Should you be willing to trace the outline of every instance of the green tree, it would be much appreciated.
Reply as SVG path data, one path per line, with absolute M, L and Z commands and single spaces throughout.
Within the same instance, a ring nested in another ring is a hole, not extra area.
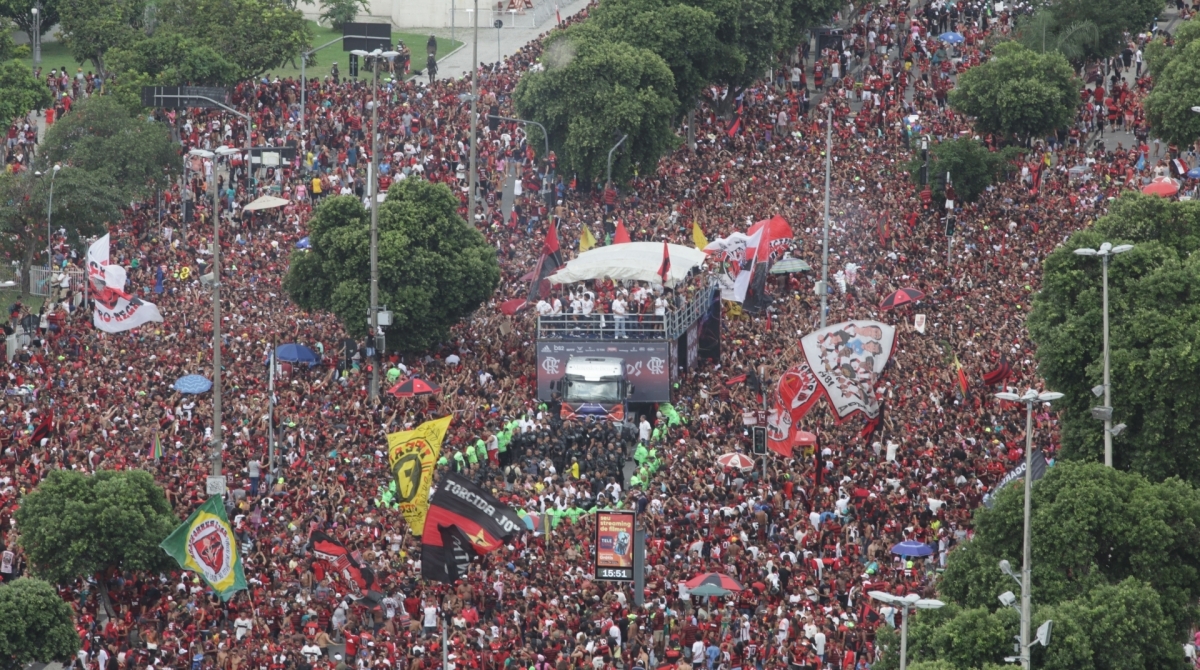
M 53 99 L 47 86 L 32 75 L 28 67 L 19 61 L 9 60 L 0 64 L 0 122 L 7 126 L 13 120 L 23 116 L 32 110 L 47 107 L 52 103 Z
M 388 349 L 414 353 L 426 351 L 447 339 L 450 328 L 479 307 L 497 289 L 500 275 L 495 250 L 480 233 L 457 214 L 458 201 L 448 187 L 411 177 L 393 184 L 380 208 L 378 225 L 379 303 L 393 311 L 393 325 L 386 330 Z M 369 262 L 370 214 L 356 197 L 342 196 L 327 199 L 318 208 L 308 227 L 312 251 L 294 253 L 283 287 L 302 309 L 331 311 L 353 337 L 366 336 L 370 282 Z
M 930 186 L 936 200 L 945 199 L 945 175 L 948 171 L 957 200 L 968 203 L 974 202 L 978 197 L 1022 152 L 1017 147 L 1008 147 L 998 152 L 991 152 L 980 141 L 967 137 L 964 137 L 931 145 L 928 173 Z M 910 161 L 907 168 L 914 183 L 920 183 L 923 160 L 919 155 Z
M 671 71 L 663 60 L 651 51 L 620 42 L 560 37 L 549 44 L 545 70 L 526 72 L 514 91 L 513 99 L 520 116 L 543 123 L 550 135 L 551 146 L 558 156 L 566 173 L 577 174 L 583 184 L 605 177 L 608 153 L 624 133 L 629 138 L 613 156 L 613 180 L 624 182 L 637 170 L 652 172 L 661 156 L 679 144 L 671 122 L 678 107 Z
M 72 168 L 100 173 L 110 179 L 115 189 L 131 197 L 145 196 L 167 186 L 179 171 L 181 162 L 177 145 L 172 143 L 169 130 L 165 125 L 130 116 L 120 102 L 107 96 L 94 96 L 77 104 L 71 113 L 55 124 L 47 131 L 42 150 L 50 162 L 68 165 Z
M 1174 475 L 1195 483 L 1200 481 L 1200 391 L 1195 383 L 1200 367 L 1200 257 L 1200 203 L 1174 202 L 1130 192 L 1118 199 L 1094 226 L 1078 231 L 1044 261 L 1043 288 L 1036 296 L 1026 325 L 1038 348 L 1039 373 L 1045 377 L 1048 387 L 1067 394 L 1061 402 L 1063 454 L 1066 458 L 1100 460 L 1102 452 L 1102 428 L 1088 413 L 1096 400 L 1089 389 L 1103 382 L 1101 261 L 1074 256 L 1074 248 L 1098 248 L 1102 242 L 1135 244 L 1133 251 L 1113 257 L 1109 267 L 1111 389 L 1114 400 L 1114 420 L 1128 426 L 1114 441 L 1113 457 L 1116 467 L 1138 471 L 1157 481 Z
M 16 174 L 0 173 L 0 229 L 0 248 L 8 257 L 20 260 L 23 277 L 29 277 L 34 258 L 47 249 L 47 209 L 49 205 L 50 176 L 37 176 L 35 170 L 25 170 Z M 101 173 L 64 167 L 54 179 L 52 222 L 55 228 L 65 228 L 70 239 L 76 240 L 102 231 L 107 222 L 117 220 L 128 201 L 112 184 L 111 178 Z M 37 170 L 49 172 L 44 158 L 39 157 L 34 165 Z
M 1099 43 L 1099 30 L 1095 24 L 1086 20 L 1067 25 L 1061 25 L 1050 6 L 1043 6 L 1032 14 L 1027 14 L 1019 18 L 1014 33 L 1014 38 L 1027 48 L 1038 53 L 1057 51 L 1072 62 L 1079 63 L 1087 56 L 1089 48 L 1095 48 Z
M 1165 628 L 1181 640 L 1197 619 L 1197 598 L 1200 594 L 1200 545 L 1196 541 L 1200 526 L 1200 493 L 1189 484 L 1174 478 L 1156 484 L 1140 475 L 1093 463 L 1060 461 L 1034 486 L 1031 523 L 1033 596 L 1035 605 L 1053 605 L 1078 599 L 1097 588 L 1116 586 L 1131 578 L 1157 592 Z M 1015 586 L 997 567 L 1001 558 L 1019 566 L 1023 531 L 1023 487 L 1014 485 L 999 494 L 993 509 L 980 508 L 974 516 L 975 537 L 952 553 L 938 591 L 942 598 L 965 608 L 997 608 L 997 596 Z
M 716 70 L 713 74 L 713 81 L 730 87 L 732 93 L 725 98 L 726 108 L 747 87 L 764 74 L 780 50 L 787 46 L 788 37 L 794 37 L 789 12 L 790 4 L 781 0 L 692 0 L 688 3 L 706 10 L 718 17 L 717 38 L 722 47 Z
M 239 78 L 256 77 L 298 56 L 311 42 L 312 34 L 310 25 L 301 12 L 291 8 L 282 0 L 159 0 L 158 17 L 163 29 L 177 32 L 207 45 L 240 68 Z
M 22 578 L 8 584 L 0 585 L 0 670 L 18 670 L 33 662 L 71 662 L 80 647 L 80 640 L 74 625 L 72 610 L 51 585 L 39 579 Z
M 41 34 L 44 35 L 60 22 L 59 0 L 0 0 L 0 19 L 9 19 L 23 32 L 27 35 L 32 35 L 34 31 L 34 16 L 32 10 L 37 6 L 42 15 L 40 25 Z
M 674 77 L 675 94 L 679 104 L 676 119 L 693 108 L 702 89 L 711 80 L 723 61 L 724 48 L 716 37 L 717 17 L 708 10 L 667 0 L 614 0 L 600 5 L 593 10 L 587 20 L 569 29 L 572 39 L 609 39 L 652 51 L 664 60 Z
M 359 12 L 369 10 L 368 0 L 320 0 L 321 12 L 320 19 L 326 22 L 335 29 L 340 30 L 345 23 L 353 22 Z
M 1156 135 L 1170 143 L 1186 147 L 1200 137 L 1200 115 L 1190 110 L 1200 103 L 1200 37 L 1200 24 L 1186 21 L 1178 31 L 1179 35 L 1172 47 L 1167 47 L 1161 39 L 1154 42 L 1146 50 L 1148 66 L 1154 77 L 1154 86 L 1144 102 L 1147 118 Z
M 1164 8 L 1166 0 L 1056 0 L 1053 4 L 1055 23 L 1055 34 L 1061 33 L 1073 25 L 1086 22 L 1095 26 L 1098 34 L 1096 40 L 1083 42 L 1083 56 L 1087 58 L 1098 58 L 1112 55 L 1124 47 L 1124 32 L 1136 33 L 1148 30 L 1151 22 Z
M 1014 42 L 1004 42 L 994 49 L 994 58 L 968 70 L 959 77 L 957 86 L 950 92 L 949 102 L 956 111 L 975 117 L 977 130 L 982 133 L 994 133 L 1009 137 L 1014 136 L 1024 142 L 1034 137 L 1051 133 L 1071 123 L 1078 105 L 1080 84 L 1067 60 L 1059 53 L 1038 54 Z
M 130 44 L 144 35 L 140 30 L 145 7 L 145 0 L 59 0 L 61 17 L 60 27 L 63 41 L 76 62 L 91 62 L 97 73 L 103 76 L 108 73 L 104 59 L 110 48 Z
M 230 84 L 236 82 L 241 72 L 240 67 L 228 60 L 211 46 L 196 38 L 191 38 L 169 30 L 158 30 L 154 36 L 139 40 L 125 47 L 115 47 L 108 52 L 109 65 L 114 72 L 127 73 L 132 76 L 147 75 L 160 85 L 213 85 Z
M 52 470 L 36 489 L 24 497 L 15 515 L 19 531 L 18 542 L 24 550 L 34 574 L 56 583 L 97 575 L 107 570 L 159 572 L 171 569 L 175 562 L 157 546 L 179 524 L 162 490 L 149 473 L 140 470 L 100 471 L 90 476 L 69 470 Z M 97 578 L 104 606 L 111 610 L 105 577 Z

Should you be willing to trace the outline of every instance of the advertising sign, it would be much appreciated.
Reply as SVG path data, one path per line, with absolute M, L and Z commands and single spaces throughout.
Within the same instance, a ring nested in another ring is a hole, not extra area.
M 671 377 L 669 367 L 670 358 L 669 343 L 664 341 L 641 342 L 637 341 L 564 341 L 544 340 L 538 342 L 538 400 L 550 400 L 552 396 L 551 384 L 564 378 L 567 362 L 572 357 L 615 357 L 624 359 L 626 380 L 633 386 L 632 402 L 670 402 Z
M 596 516 L 596 544 L 595 579 L 601 581 L 633 581 L 634 577 L 633 545 L 635 521 L 635 513 L 631 511 L 597 511 Z

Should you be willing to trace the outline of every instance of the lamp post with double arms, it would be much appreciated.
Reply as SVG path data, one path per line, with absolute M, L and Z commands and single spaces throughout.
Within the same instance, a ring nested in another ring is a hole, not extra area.
M 1081 248 L 1073 250 L 1076 255 L 1090 257 L 1100 256 L 1102 263 L 1102 301 L 1103 361 L 1103 387 L 1104 407 L 1101 414 L 1104 418 L 1104 462 L 1107 467 L 1113 467 L 1112 440 L 1114 433 L 1112 422 L 1112 407 L 1110 377 L 1109 318 L 1108 283 L 1108 271 L 1110 260 L 1115 255 L 1127 252 L 1133 249 L 1133 245 L 1126 244 L 1114 246 L 1108 242 L 1104 242 L 1099 249 Z
M 379 168 L 378 149 L 378 110 L 379 106 L 378 81 L 381 60 L 394 58 L 400 54 L 394 51 L 384 51 L 377 49 L 371 52 L 360 50 L 351 50 L 352 54 L 374 60 L 371 114 L 371 138 L 370 147 L 371 157 L 368 190 L 370 201 L 370 291 L 369 324 L 372 350 L 371 373 L 369 384 L 369 399 L 376 400 L 379 394 L 379 363 L 380 359 L 378 309 L 378 175 Z
M 935 609 L 943 607 L 945 603 L 939 600 L 921 598 L 915 594 L 910 594 L 906 596 L 897 596 L 881 591 L 871 591 L 867 594 L 873 599 L 900 609 L 902 618 L 901 627 L 900 670 L 907 670 L 907 621 L 910 609 Z
M 1033 406 L 1039 402 L 1048 403 L 1063 397 L 1063 393 L 1053 392 L 1038 392 L 1030 388 L 1023 395 L 1007 392 L 994 394 L 998 399 L 1014 402 L 1021 402 L 1027 407 L 1024 485 L 1024 513 L 1021 588 L 1021 662 L 1024 670 L 1029 670 L 1030 664 L 1028 651 L 1031 611 L 1031 502 L 1033 435 L 1032 412 Z

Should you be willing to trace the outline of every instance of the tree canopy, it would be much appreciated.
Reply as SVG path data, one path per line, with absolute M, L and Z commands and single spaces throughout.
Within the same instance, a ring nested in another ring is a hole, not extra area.
M 53 98 L 47 86 L 36 78 L 25 64 L 16 60 L 0 61 L 0 91 L 4 91 L 0 98 L 0 119 L 5 125 L 35 109 L 47 107 L 52 103 Z
M 0 586 L 0 670 L 18 670 L 34 662 L 71 662 L 80 647 L 80 639 L 74 625 L 72 610 L 51 585 L 42 580 L 23 578 Z
M 1154 77 L 1154 85 L 1144 102 L 1147 118 L 1156 135 L 1168 142 L 1182 146 L 1189 145 L 1200 137 L 1200 115 L 1190 110 L 1200 103 L 1200 25 L 1189 21 L 1180 26 L 1173 46 L 1169 47 L 1160 39 L 1148 46 L 1146 52 L 1147 64 Z
M 91 576 L 109 568 L 138 571 L 167 571 L 174 565 L 172 559 L 158 548 L 159 543 L 179 524 L 162 490 L 149 473 L 139 470 L 112 471 L 102 470 L 91 476 L 70 470 L 52 470 L 36 489 L 25 496 L 15 515 L 19 532 L 18 542 L 24 550 L 34 574 L 53 582 L 62 582 L 83 576 Z
M 0 19 L 7 19 L 11 21 L 23 32 L 27 35 L 33 35 L 35 20 L 32 10 L 37 6 L 42 14 L 40 25 L 40 31 L 43 36 L 60 22 L 60 0 L 17 0 L 0 0 Z
M 1178 478 L 1155 484 L 1143 476 L 1092 463 L 1069 461 L 1056 463 L 1034 487 L 1031 516 L 1033 629 L 1049 618 L 1055 622 L 1050 647 L 1033 646 L 1034 667 L 1056 670 L 1147 670 L 1183 667 L 1180 646 L 1196 621 L 1200 579 L 1197 533 L 1200 528 L 1200 492 Z M 1000 605 L 997 596 L 1006 591 L 1020 592 L 1015 583 L 997 568 L 1002 558 L 1018 567 L 1022 548 L 1024 488 L 1015 484 L 999 494 L 994 508 L 979 508 L 974 517 L 975 537 L 951 552 L 937 595 L 949 604 L 940 610 L 919 612 L 909 620 L 909 661 L 948 663 L 952 668 L 990 668 L 1012 654 L 1012 637 L 1020 632 L 1018 612 Z M 880 670 L 896 669 L 897 647 L 895 634 L 883 627 L 876 641 L 887 649 Z
M 967 137 L 931 144 L 928 174 L 934 198 L 940 200 L 945 198 L 945 174 L 949 172 L 953 189 L 957 199 L 967 203 L 974 202 L 994 180 L 1022 151 L 1012 146 L 998 152 L 989 151 L 980 141 Z M 919 184 L 923 160 L 918 154 L 908 163 L 908 170 L 913 181 Z
M 448 187 L 412 177 L 393 184 L 379 210 L 379 304 L 393 311 L 393 325 L 386 329 L 388 349 L 406 352 L 424 352 L 447 339 L 450 328 L 488 299 L 499 284 L 500 272 L 494 248 L 457 213 L 458 201 Z M 367 335 L 370 277 L 369 265 L 370 213 L 356 197 L 341 196 L 329 198 L 319 206 L 308 226 L 311 252 L 295 251 L 283 287 L 301 308 L 334 312 L 352 337 Z
M 91 61 L 99 72 L 116 71 L 120 74 L 148 75 L 163 84 L 191 84 L 224 83 L 256 76 L 297 56 L 311 41 L 311 28 L 300 12 L 283 0 L 159 0 L 154 3 L 154 20 L 150 26 L 145 23 L 146 0 L 58 0 L 61 4 L 63 37 L 73 57 L 80 62 Z M 119 52 L 118 63 L 108 63 L 108 56 L 114 50 Z
M 50 162 L 63 164 L 75 169 L 98 172 L 111 180 L 111 187 L 133 198 L 147 195 L 168 185 L 181 168 L 178 146 L 171 141 L 169 130 L 165 125 L 130 116 L 120 102 L 107 96 L 93 96 L 76 104 L 72 112 L 47 130 L 42 150 Z
M 708 10 L 667 0 L 614 0 L 600 5 L 593 10 L 587 20 L 567 30 L 573 39 L 609 39 L 652 51 L 663 59 L 673 74 L 675 95 L 679 105 L 676 118 L 693 107 L 701 90 L 713 77 L 727 57 L 727 49 L 717 39 L 718 18 Z
M 548 45 L 545 70 L 526 73 L 514 90 L 513 99 L 520 116 L 543 123 L 550 135 L 551 147 L 559 157 L 564 172 L 577 174 L 580 182 L 586 184 L 606 174 L 608 152 L 625 133 L 629 138 L 613 155 L 613 179 L 624 182 L 639 168 L 646 172 L 654 171 L 659 158 L 679 144 L 671 122 L 678 108 L 673 75 L 664 60 L 651 51 L 620 42 L 561 35 Z
M 1099 459 L 1102 452 L 1102 427 L 1090 417 L 1089 408 L 1097 404 L 1089 389 L 1102 383 L 1102 271 L 1100 259 L 1075 256 L 1072 250 L 1083 247 L 1098 248 L 1103 242 L 1135 244 L 1134 250 L 1114 257 L 1109 265 L 1110 357 L 1114 421 L 1128 426 L 1114 441 L 1113 458 L 1117 467 L 1138 471 L 1157 481 L 1175 475 L 1195 483 L 1200 481 L 1200 391 L 1195 382 L 1200 371 L 1200 254 L 1200 203 L 1173 202 L 1136 193 L 1125 193 L 1093 227 L 1078 231 L 1044 261 L 1043 288 L 1034 300 L 1027 326 L 1038 349 L 1039 372 L 1046 378 L 1048 387 L 1067 394 L 1060 402 L 1064 458 Z
M 1100 58 L 1119 52 L 1124 46 L 1124 32 L 1136 33 L 1148 30 L 1151 22 L 1164 8 L 1167 0 L 1057 0 L 1052 4 L 1055 20 L 1052 33 L 1059 34 L 1076 24 L 1086 22 L 1095 26 L 1098 39 L 1083 42 L 1082 56 L 1089 58 Z
M 950 91 L 949 102 L 956 111 L 975 117 L 977 130 L 982 133 L 993 133 L 1024 140 L 1053 132 L 1071 122 L 1078 104 L 1080 84 L 1067 60 L 1058 52 L 1036 53 L 1015 42 L 1004 42 L 995 47 L 994 58 L 969 69 L 959 76 L 957 86 Z

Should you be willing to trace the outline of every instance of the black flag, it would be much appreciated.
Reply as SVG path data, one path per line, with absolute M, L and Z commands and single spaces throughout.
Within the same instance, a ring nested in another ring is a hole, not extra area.
M 499 548 L 507 538 L 527 527 L 515 511 L 467 479 L 450 473 L 441 483 L 430 501 L 422 537 L 422 576 L 427 580 L 451 583 L 464 576 L 470 560 Z

